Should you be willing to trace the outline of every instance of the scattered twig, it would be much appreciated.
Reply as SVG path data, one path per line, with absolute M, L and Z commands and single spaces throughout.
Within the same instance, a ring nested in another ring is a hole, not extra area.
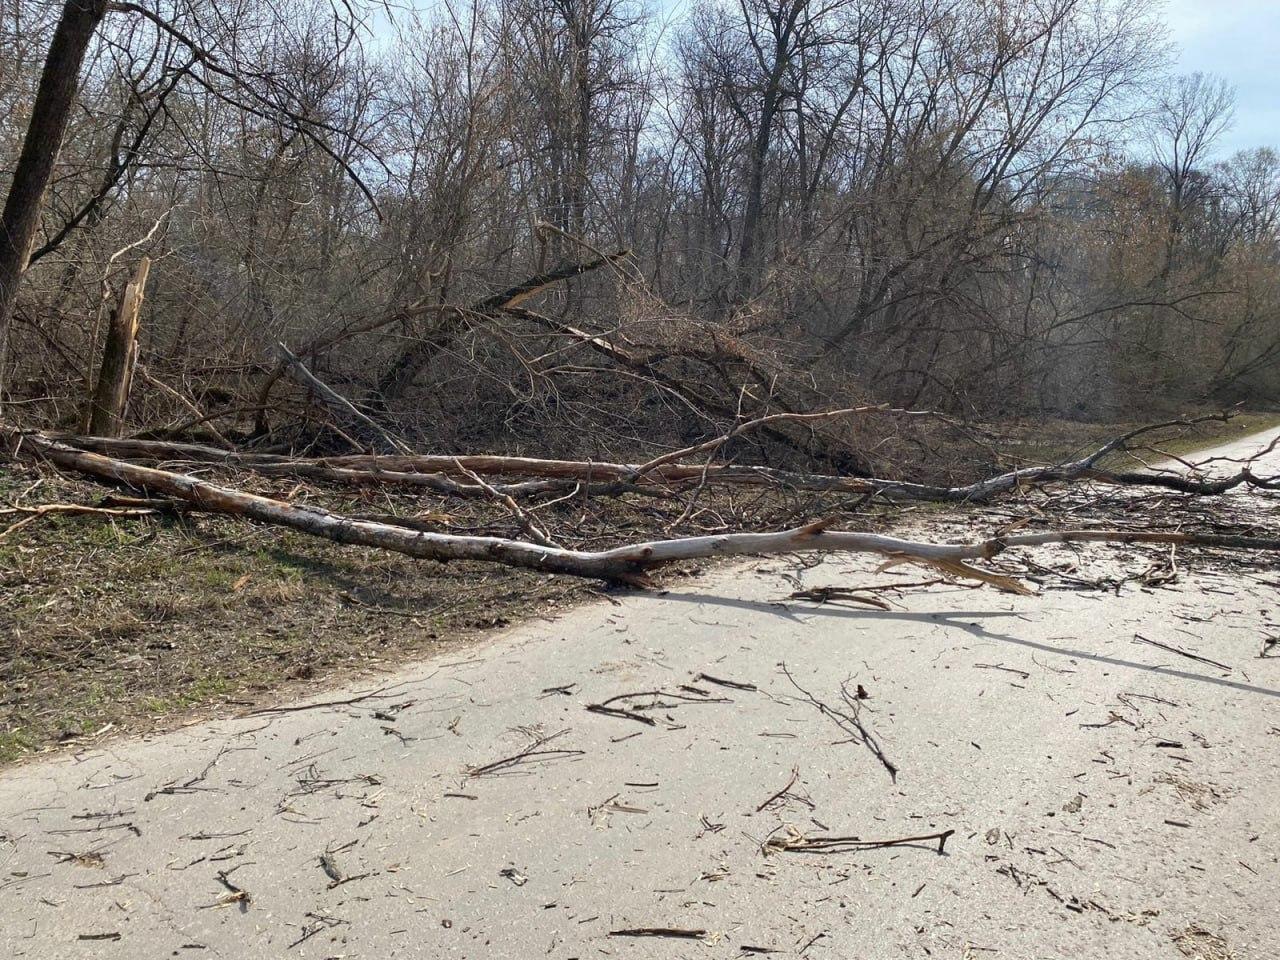
M 848 734 L 853 740 L 866 746 L 888 772 L 892 781 L 896 782 L 897 767 L 888 759 L 875 736 L 867 730 L 860 718 L 862 706 L 857 691 L 852 692 L 848 691 L 848 680 L 840 686 L 842 697 L 852 712 L 842 711 L 818 699 L 809 691 L 800 685 L 783 662 L 780 666 L 781 670 L 794 687 L 804 696 L 804 701 L 809 703 Z
M 1025 680 L 1032 676 L 1029 672 L 1020 669 L 1007 667 L 1001 664 L 996 664 L 974 663 L 975 668 L 984 669 L 998 670 L 1015 674 L 1020 676 Z
M 399 685 L 395 685 L 364 692 L 347 698 L 295 705 L 266 707 L 250 711 L 239 716 L 244 717 L 268 714 L 300 712 L 331 707 L 355 705 L 369 699 L 388 696 Z
M 953 828 L 937 833 L 885 840 L 864 840 L 855 836 L 820 836 L 812 837 L 798 836 L 769 838 L 765 844 L 766 849 L 784 852 L 823 853 L 856 852 L 900 846 L 917 846 L 928 842 L 937 841 L 937 854 L 945 854 L 945 842 L 956 832 Z
M 340 925 L 349 923 L 349 921 L 339 918 L 308 913 L 304 915 L 315 923 L 304 924 L 302 935 L 296 940 L 288 945 L 289 950 L 305 942 L 312 937 L 324 930 L 333 928 Z
M 695 676 L 695 680 L 701 681 L 729 688 L 747 691 L 757 691 L 757 686 L 750 683 L 741 682 L 720 678 L 701 672 Z
M 655 727 L 657 723 L 655 719 L 621 708 L 610 707 L 603 703 L 587 705 L 585 709 L 589 712 L 631 720 Z
M 700 929 L 688 929 L 661 927 L 645 927 L 610 931 L 608 935 L 614 937 L 656 937 L 690 939 L 705 939 L 708 931 Z
M 638 712 L 640 710 L 669 709 L 691 703 L 731 703 L 731 699 L 704 695 L 693 695 L 657 690 L 648 690 L 614 696 L 600 703 L 587 705 L 586 709 L 590 712 L 633 720 L 651 726 L 657 725 L 655 720 Z M 652 703 L 632 706 L 629 702 L 641 698 L 654 698 Z M 628 706 L 624 707 L 612 706 L 620 702 L 627 702 Z M 662 702 L 664 699 L 678 701 L 674 703 Z
M 799 600 L 806 600 L 821 604 L 825 603 L 841 601 L 857 603 L 887 611 L 892 609 L 888 603 L 875 596 L 871 596 L 853 589 L 834 586 L 825 586 L 793 591 L 786 599 Z
M 569 731 L 565 730 L 552 735 L 535 737 L 528 747 L 514 755 L 471 768 L 467 772 L 469 777 L 480 777 L 508 771 L 519 766 L 534 763 L 543 763 L 585 755 L 585 751 L 569 749 L 540 749 L 545 745 Z
M 1195 661 L 1201 662 L 1231 672 L 1233 668 L 1223 663 L 1188 652 L 1158 641 L 1152 640 L 1135 633 L 1134 637 L 1135 641 L 1139 641 L 1162 649 Z
M 793 767 L 791 777 L 784 787 L 783 787 L 757 806 L 755 812 L 760 813 L 775 802 L 787 796 L 792 786 L 794 786 L 799 777 L 798 767 Z

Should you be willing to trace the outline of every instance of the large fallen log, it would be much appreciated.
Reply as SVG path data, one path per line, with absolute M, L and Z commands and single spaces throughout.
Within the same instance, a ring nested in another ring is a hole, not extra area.
M 753 465 L 676 462 L 673 458 L 712 451 L 753 424 L 765 424 L 788 418 L 810 418 L 855 412 L 886 412 L 884 407 L 870 406 L 821 414 L 773 415 L 737 427 L 719 438 L 638 464 L 481 455 L 353 455 L 323 458 L 303 458 L 223 450 L 198 444 L 92 437 L 57 437 L 72 446 L 116 456 L 153 462 L 193 461 L 243 467 L 268 476 L 289 476 L 346 483 L 416 486 L 458 496 L 485 496 L 478 485 L 457 482 L 473 473 L 485 477 L 538 478 L 499 487 L 501 494 L 517 497 L 557 492 L 575 484 L 620 485 L 614 491 L 656 484 L 765 485 L 786 489 L 877 496 L 887 500 L 965 503 L 983 503 L 1005 493 L 1057 482 L 1089 480 L 1112 484 L 1161 488 L 1195 495 L 1216 496 L 1242 486 L 1280 490 L 1280 477 L 1255 476 L 1248 464 L 1229 476 L 1218 478 L 1199 477 L 1172 471 L 1111 471 L 1098 466 L 1109 455 L 1127 450 L 1133 440 L 1158 430 L 1191 425 L 1226 415 L 1170 421 L 1139 427 L 1109 441 L 1084 457 L 1054 465 L 1020 468 L 965 485 L 946 486 L 883 478 L 814 474 Z M 887 411 L 924 415 L 927 411 Z
M 0 439 L 10 457 L 41 460 L 65 470 L 186 502 L 193 509 L 239 517 L 291 529 L 344 544 L 369 546 L 436 561 L 473 560 L 613 582 L 644 584 L 646 571 L 674 562 L 736 555 L 817 552 L 877 553 L 894 560 L 929 564 L 957 576 L 981 580 L 1006 590 L 1026 592 L 1016 580 L 968 565 L 966 561 L 992 558 L 1009 549 L 1058 543 L 1097 542 L 1184 544 L 1280 552 L 1280 540 L 1227 535 L 1125 530 L 1075 530 L 1007 535 L 970 543 L 935 544 L 863 532 L 829 530 L 822 521 L 783 531 L 735 533 L 646 542 L 600 551 L 583 551 L 496 537 L 460 535 L 414 530 L 381 522 L 353 518 L 311 506 L 302 506 L 204 481 L 193 476 L 135 464 L 79 449 L 36 434 L 0 427 Z

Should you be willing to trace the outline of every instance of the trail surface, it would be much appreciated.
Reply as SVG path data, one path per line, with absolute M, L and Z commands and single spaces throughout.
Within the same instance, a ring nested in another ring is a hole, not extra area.
M 736 957 L 746 955 L 819 958 L 1276 958 L 1280 951 L 1275 899 L 1280 873 L 1280 658 L 1260 657 L 1266 638 L 1280 635 L 1280 574 L 1205 554 L 1177 558 L 1172 584 L 1130 582 L 1113 591 L 1055 589 L 1027 598 L 943 585 L 884 597 L 892 609 L 786 600 L 794 589 L 928 579 L 930 574 L 875 573 L 872 559 L 832 560 L 800 570 L 778 559 L 720 569 L 661 595 L 638 593 L 520 626 L 456 659 L 423 662 L 389 678 L 280 709 L 20 766 L 0 775 L 0 956 L 41 958 Z M 1140 573 L 1154 552 L 1052 549 L 1032 555 L 1045 568 Z M 1280 496 L 1243 493 L 1260 526 L 1280 527 Z M 1270 439 L 1263 435 L 1214 453 L 1241 457 Z M 947 837 L 872 848 L 864 843 L 946 833 Z

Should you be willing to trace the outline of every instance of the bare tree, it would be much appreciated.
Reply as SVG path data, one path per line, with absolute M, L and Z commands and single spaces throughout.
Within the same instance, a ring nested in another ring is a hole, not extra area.
M 3 404 L 9 327 L 17 298 L 19 283 L 28 263 L 38 228 L 44 199 L 73 106 L 82 64 L 93 37 L 107 10 L 106 0 L 66 0 L 51 41 L 32 108 L 28 128 L 0 218 L 0 408 Z

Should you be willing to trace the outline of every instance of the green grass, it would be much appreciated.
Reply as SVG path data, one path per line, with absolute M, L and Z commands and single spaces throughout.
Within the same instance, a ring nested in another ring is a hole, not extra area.
M 0 730 L 0 764 L 6 764 L 14 762 L 35 749 L 39 743 L 38 739 L 20 729 Z

